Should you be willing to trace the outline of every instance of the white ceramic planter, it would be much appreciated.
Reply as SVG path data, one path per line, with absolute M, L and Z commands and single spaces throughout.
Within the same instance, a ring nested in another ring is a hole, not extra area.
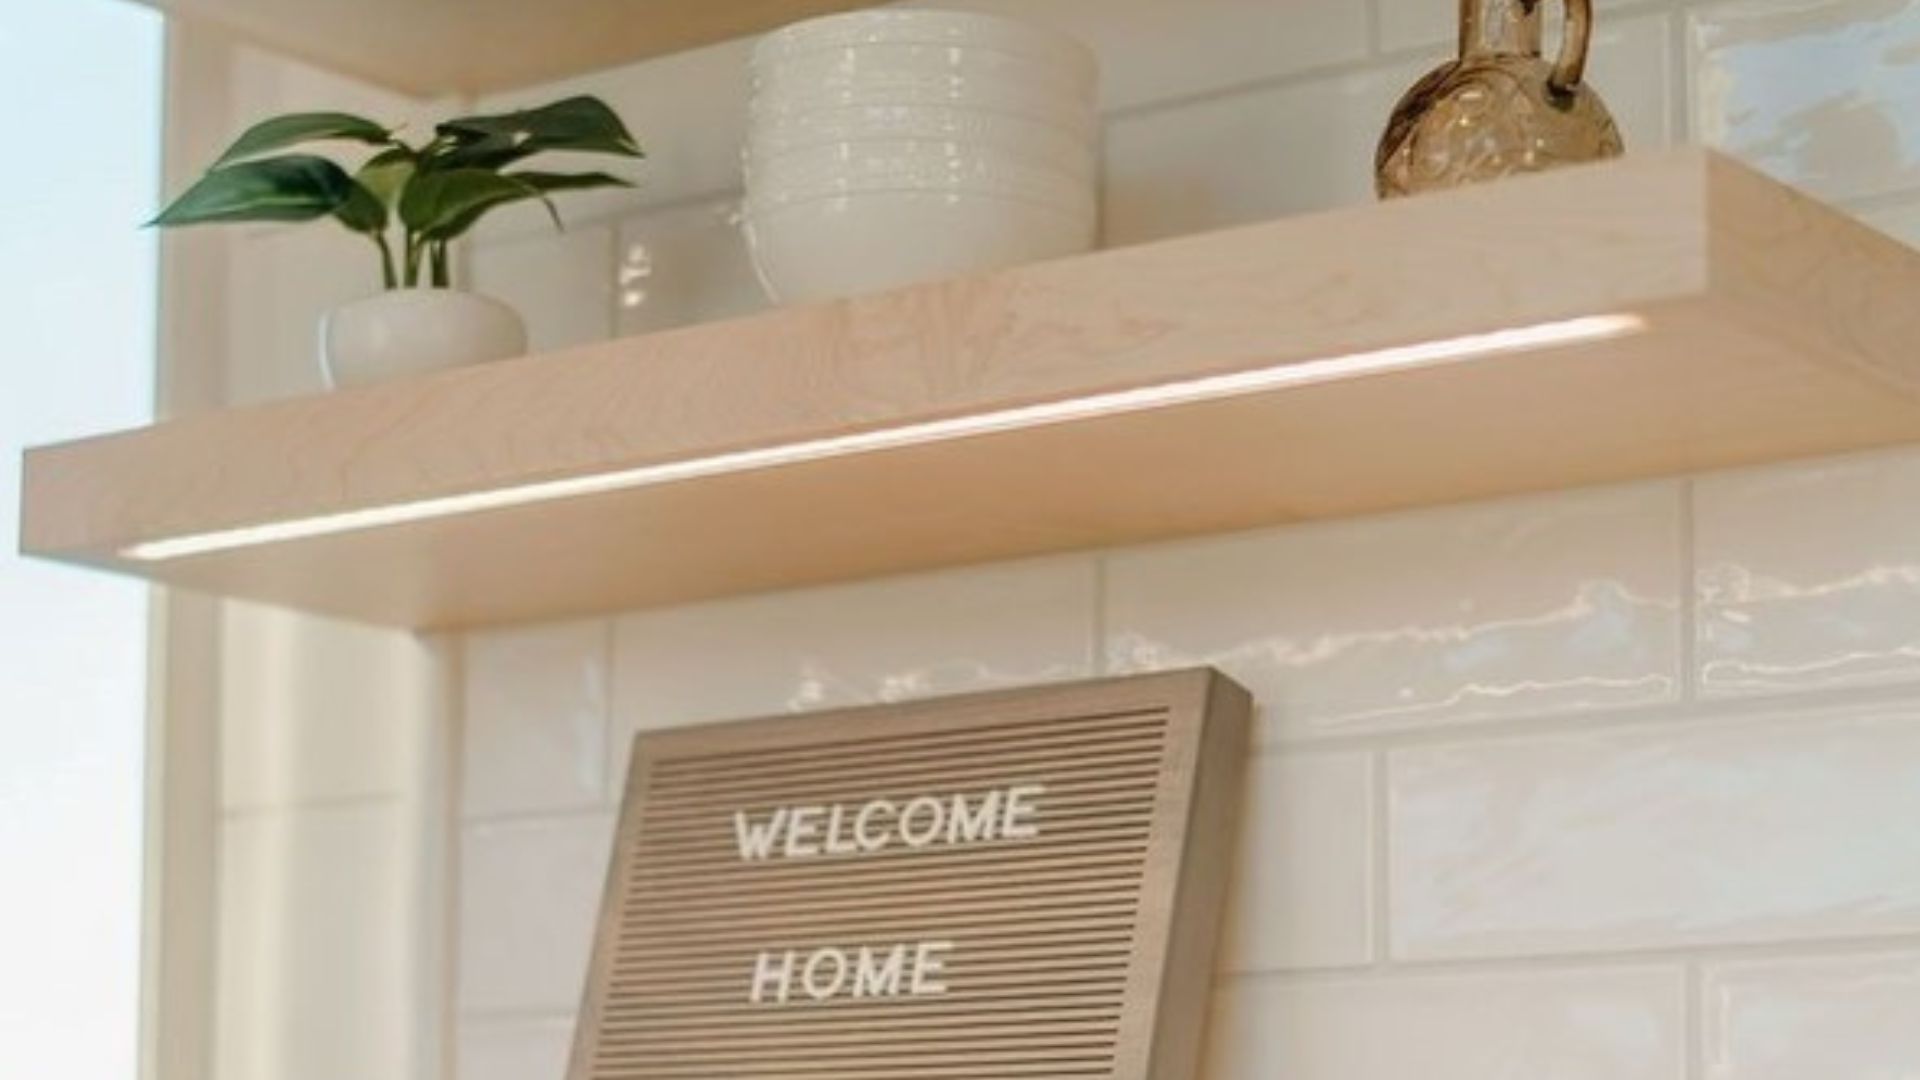
M 472 293 L 445 289 L 405 289 L 386 292 L 336 308 L 327 314 L 322 325 L 322 366 L 328 385 L 334 389 L 519 356 L 527 351 L 525 324 L 511 308 L 493 299 Z

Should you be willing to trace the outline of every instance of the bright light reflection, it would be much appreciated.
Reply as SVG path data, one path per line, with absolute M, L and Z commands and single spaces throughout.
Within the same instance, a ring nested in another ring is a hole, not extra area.
M 1278 364 L 1256 369 L 1031 405 L 576 477 L 572 477 L 147 542 L 124 549 L 123 556 L 142 561 L 157 561 L 651 486 L 1161 408 L 1485 358 L 1506 353 L 1597 341 L 1644 330 L 1644 320 L 1630 314 L 1592 316 L 1351 354 Z

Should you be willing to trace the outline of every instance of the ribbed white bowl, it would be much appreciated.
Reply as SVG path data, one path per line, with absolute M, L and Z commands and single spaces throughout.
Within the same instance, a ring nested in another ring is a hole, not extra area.
M 1095 216 L 1033 203 L 974 194 L 905 191 L 869 193 L 817 200 L 774 208 L 748 206 L 744 225 L 756 269 L 770 296 L 783 303 L 817 301 L 1085 251 L 1092 246 L 1096 228 Z
M 754 50 L 752 61 L 756 68 L 774 66 L 788 59 L 820 51 L 875 45 L 907 43 L 955 47 L 976 47 L 1015 54 L 1068 69 L 1094 70 L 1097 63 L 1091 51 L 1072 37 L 1023 20 L 990 14 L 921 10 L 879 9 L 823 17 L 797 23 L 764 36 Z
M 753 70 L 752 81 L 755 88 L 870 87 L 906 81 L 986 81 L 1052 95 L 1091 98 L 1096 82 L 1090 69 L 1070 69 L 1008 53 L 967 48 L 914 45 L 875 45 L 814 53 Z
M 860 87 L 824 86 L 760 88 L 749 101 L 749 120 L 755 124 L 765 119 L 780 120 L 824 110 L 882 107 L 927 107 L 959 109 L 1006 115 L 1053 124 L 1077 132 L 1091 132 L 1097 125 L 1098 114 L 1092 98 L 1038 92 L 1031 88 L 985 81 L 923 79 Z
M 1097 141 L 1094 124 L 1062 125 L 1023 116 L 954 107 L 875 104 L 837 107 L 781 115 L 763 114 L 755 118 L 749 133 L 759 148 L 778 150 L 827 142 L 885 139 L 948 141 L 999 148 L 1017 154 L 1047 157 L 1058 153 L 1091 154 Z
M 750 183 L 779 185 L 810 182 L 833 175 L 857 177 L 880 173 L 904 176 L 962 177 L 976 173 L 1009 171 L 1021 175 L 1036 173 L 1080 187 L 1092 188 L 1098 169 L 1092 147 L 1062 138 L 1016 146 L 957 140 L 927 139 L 835 139 L 779 144 L 758 135 L 750 139 L 744 165 Z

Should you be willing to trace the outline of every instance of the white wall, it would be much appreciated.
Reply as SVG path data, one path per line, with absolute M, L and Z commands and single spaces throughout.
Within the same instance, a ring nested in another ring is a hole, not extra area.
M 459 1080 L 559 1077 L 580 985 L 627 736 L 647 726 L 1205 662 L 1220 664 L 1255 689 L 1263 711 L 1209 1065 L 1211 1078 L 1843 1080 L 1920 1075 L 1920 636 L 1920 449 L 1012 564 L 476 635 L 465 640 L 451 1014 Z M 1372 143 L 1395 96 L 1446 49 L 1449 0 L 1009 0 L 995 5 L 1057 20 L 1099 46 L 1108 70 L 1106 239 L 1119 244 L 1367 199 Z M 1696 139 L 1717 144 L 1911 239 L 1920 231 L 1920 0 L 1750 0 L 1603 2 L 1595 79 L 1637 149 Z M 619 105 L 654 153 L 640 192 L 577 200 L 564 237 L 527 213 L 489 225 L 473 254 L 472 279 L 523 308 L 543 348 L 750 310 L 761 304 L 729 216 L 737 194 L 745 44 L 735 43 L 510 96 L 491 106 L 590 89 Z M 297 829 L 229 827 L 229 860 L 265 859 L 296 881 L 333 881 L 389 858 L 376 883 L 422 853 L 380 847 L 386 829 L 357 770 L 394 752 L 396 734 L 308 681 L 260 683 L 264 746 L 320 741 L 264 784 L 262 799 L 298 801 Z M 364 952 L 396 942 L 383 884 L 258 933 L 282 954 L 281 989 L 354 1014 L 396 1001 Z M 232 379 L 241 400 L 304 390 L 306 326 L 342 273 L 291 234 L 248 272 L 274 290 L 234 322 L 263 346 Z M 428 1076 L 426 1061 L 379 1024 L 328 1031 L 333 1076 Z M 384 638 L 327 666 L 345 679 L 380 670 L 408 646 Z M 324 1075 L 315 1064 L 282 1058 L 286 1076 Z M 227 1079 L 269 1075 L 228 1061 Z M 229 755 L 230 772 L 270 768 Z
M 221 603 L 191 641 L 172 637 L 175 653 L 213 668 L 205 698 L 176 694 L 168 705 L 166 758 L 155 767 L 170 787 L 159 813 L 200 828 L 201 804 L 211 802 L 211 840 L 167 836 L 167 877 L 205 874 L 210 882 L 167 883 L 170 901 L 214 897 L 207 927 L 174 910 L 157 953 L 189 974 L 164 979 L 157 1069 L 162 1080 L 400 1080 L 443 1075 L 449 923 L 450 722 L 456 673 L 447 644 L 243 603 Z M 379 287 L 371 246 L 325 229 L 250 228 L 169 234 L 165 304 L 174 380 L 196 388 L 175 405 L 183 411 L 320 391 L 315 323 L 326 308 Z M 254 119 L 296 109 L 343 109 L 404 123 L 444 111 L 446 105 L 414 102 L 236 44 L 199 26 L 176 23 L 170 30 L 172 144 L 199 167 Z M 177 1000 L 202 965 L 213 972 L 210 1009 Z M 217 778 L 217 793 L 183 790 L 204 775 Z M 209 868 L 189 857 L 189 847 L 211 842 Z

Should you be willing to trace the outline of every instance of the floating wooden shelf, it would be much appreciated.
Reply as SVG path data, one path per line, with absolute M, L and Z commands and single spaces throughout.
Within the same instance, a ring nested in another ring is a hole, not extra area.
M 447 628 L 609 611 L 933 567 L 1643 477 L 1920 439 L 1920 255 L 1742 167 L 1700 151 L 1683 151 L 1166 242 L 157 426 L 30 452 L 25 473 L 24 549 L 36 554 L 130 572 L 161 582 L 404 627 Z
M 485 93 L 529 85 L 769 30 L 803 18 L 867 6 L 872 0 L 553 0 L 140 0 L 167 13 L 212 23 L 239 37 L 336 71 L 417 96 Z

